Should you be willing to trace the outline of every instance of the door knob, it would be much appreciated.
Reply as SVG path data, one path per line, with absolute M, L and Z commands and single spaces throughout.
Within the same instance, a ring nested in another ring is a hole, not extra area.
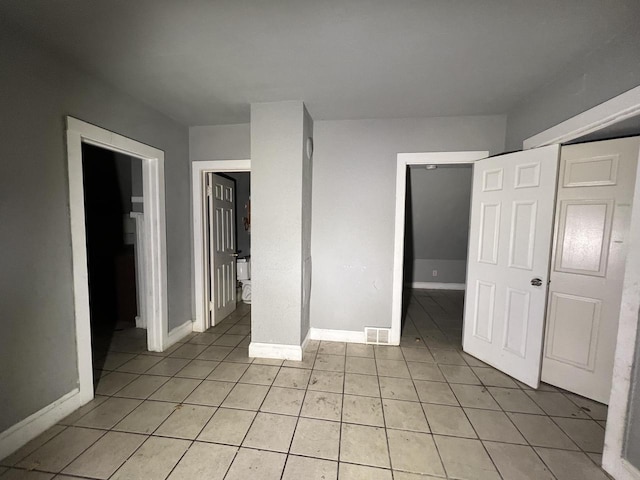
M 541 286 L 542 284 L 542 280 L 539 278 L 533 278 L 531 281 L 531 285 L 534 286 Z
M 230 256 L 234 257 L 238 257 L 240 255 L 237 253 L 230 253 Z

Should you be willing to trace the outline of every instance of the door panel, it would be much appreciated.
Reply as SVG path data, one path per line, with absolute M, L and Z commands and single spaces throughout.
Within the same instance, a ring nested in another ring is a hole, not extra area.
M 556 222 L 547 324 L 542 374 L 543 381 L 607 404 L 610 393 L 627 244 L 627 237 L 640 140 L 636 137 L 567 146 L 562 148 Z
M 464 350 L 477 358 L 534 387 L 538 386 L 539 379 L 553 219 L 559 147 L 551 146 L 480 160 L 474 166 L 474 177 L 467 279 L 468 288 L 466 297 L 463 336 Z M 534 278 L 542 279 L 539 285 L 531 285 Z

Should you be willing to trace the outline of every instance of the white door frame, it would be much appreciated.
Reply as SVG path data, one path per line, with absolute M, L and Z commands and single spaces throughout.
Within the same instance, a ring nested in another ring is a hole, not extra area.
M 640 471 L 623 459 L 623 452 L 631 378 L 634 361 L 635 346 L 638 330 L 638 316 L 640 308 L 640 231 L 640 161 L 637 172 L 630 225 L 629 248 L 625 266 L 625 277 L 622 296 L 613 375 L 613 382 L 606 425 L 603 468 L 618 480 L 640 480 Z M 522 142 L 525 149 L 574 140 L 584 135 L 595 132 L 623 120 L 640 114 L 640 85 L 630 90 L 531 137 Z
M 152 351 L 161 351 L 167 346 L 168 328 L 166 243 L 165 212 L 164 152 L 149 146 L 69 116 L 66 116 L 67 128 L 66 136 L 67 146 L 73 275 L 75 322 L 80 396 L 84 404 L 94 397 L 93 382 L 89 296 L 82 155 L 82 142 L 142 159 L 145 234 L 146 276 L 147 335 L 148 349 Z
M 454 152 L 401 153 L 397 154 L 395 213 L 394 253 L 393 268 L 392 301 L 392 316 L 390 342 L 395 345 L 400 344 L 402 315 L 404 259 L 405 218 L 406 202 L 406 173 L 409 165 L 446 164 L 472 164 L 476 161 L 489 156 L 489 151 L 458 151 Z
M 251 172 L 251 159 L 241 159 L 239 160 L 223 160 L 193 161 L 191 165 L 192 175 L 192 200 L 193 222 L 193 250 L 194 274 L 195 320 L 192 331 L 203 332 L 208 328 L 205 300 L 205 278 L 206 270 L 204 262 L 204 230 L 203 219 L 204 211 L 203 172 L 214 172 L 218 173 L 225 172 Z

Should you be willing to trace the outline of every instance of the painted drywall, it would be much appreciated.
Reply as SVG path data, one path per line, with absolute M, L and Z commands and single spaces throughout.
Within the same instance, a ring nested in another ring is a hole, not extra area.
M 587 56 L 567 65 L 552 82 L 531 93 L 525 101 L 509 112 L 507 128 L 507 150 L 520 150 L 525 139 L 626 91 L 640 85 L 640 63 L 637 58 L 640 47 L 640 29 L 635 26 L 631 29 L 621 33 L 615 38 L 596 49 Z
M 465 283 L 472 179 L 472 166 L 441 166 L 434 170 L 427 170 L 422 166 L 410 168 L 408 178 L 407 209 L 411 214 L 405 225 L 405 258 L 410 270 L 412 282 Z M 437 270 L 437 276 L 433 275 L 433 270 Z
M 188 130 L 165 116 L 74 68 L 0 19 L 0 112 L 0 157 L 0 221 L 2 228 L 0 239 L 0 314 L 4 332 L 0 337 L 0 350 L 4 360 L 0 366 L 0 432 L 75 389 L 78 383 L 72 281 L 72 265 L 65 138 L 65 115 L 70 115 L 164 150 L 165 156 L 169 321 L 170 328 L 191 318 L 190 292 L 189 195 Z
M 303 174 L 304 122 L 304 106 L 301 101 L 252 104 L 251 110 L 252 225 L 252 342 L 271 344 L 300 345 L 302 309 L 303 247 L 302 205 L 306 179 Z
M 301 204 L 302 225 L 301 230 L 302 250 L 301 254 L 302 258 L 302 284 L 301 299 L 302 305 L 300 339 L 300 344 L 302 344 L 310 331 L 310 298 L 312 291 L 312 270 L 311 247 L 312 207 L 313 156 L 313 120 L 305 107 L 303 113 L 302 160 L 302 181 Z
M 362 331 L 365 326 L 391 327 L 392 280 L 397 152 L 408 152 L 487 150 L 495 154 L 504 150 L 506 116 L 477 116 L 412 119 L 320 121 L 314 123 L 313 215 L 311 249 L 313 261 L 313 282 L 311 300 L 311 327 Z
M 226 173 L 225 175 L 235 180 L 236 190 L 236 238 L 237 242 L 236 247 L 240 257 L 251 256 L 251 232 L 245 229 L 244 218 L 248 216 L 247 206 L 251 195 L 250 172 L 237 172 L 235 173 Z
M 640 334 L 636 340 L 636 346 L 634 358 L 634 365 L 631 377 L 631 381 L 628 406 L 627 421 L 624 446 L 624 457 L 633 465 L 640 470 L 640 362 Z M 638 319 L 640 322 L 640 314 Z
M 250 132 L 251 127 L 249 123 L 243 123 L 245 124 L 198 126 L 189 127 L 189 152 L 191 161 L 221 160 L 240 159 L 249 159 L 251 155 L 251 149 Z

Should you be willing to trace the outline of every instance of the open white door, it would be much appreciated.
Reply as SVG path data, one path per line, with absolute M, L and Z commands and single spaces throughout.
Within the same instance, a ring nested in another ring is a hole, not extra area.
M 463 336 L 464 351 L 534 388 L 539 385 L 555 197 L 559 151 L 559 144 L 546 147 L 493 157 L 477 161 L 474 166 L 473 188 Z
M 236 250 L 235 227 L 235 181 L 210 172 L 206 172 L 206 183 L 207 199 L 206 206 L 206 235 L 207 243 L 206 254 L 208 265 L 207 285 L 208 301 L 208 326 L 214 325 L 224 319 L 236 309 Z

